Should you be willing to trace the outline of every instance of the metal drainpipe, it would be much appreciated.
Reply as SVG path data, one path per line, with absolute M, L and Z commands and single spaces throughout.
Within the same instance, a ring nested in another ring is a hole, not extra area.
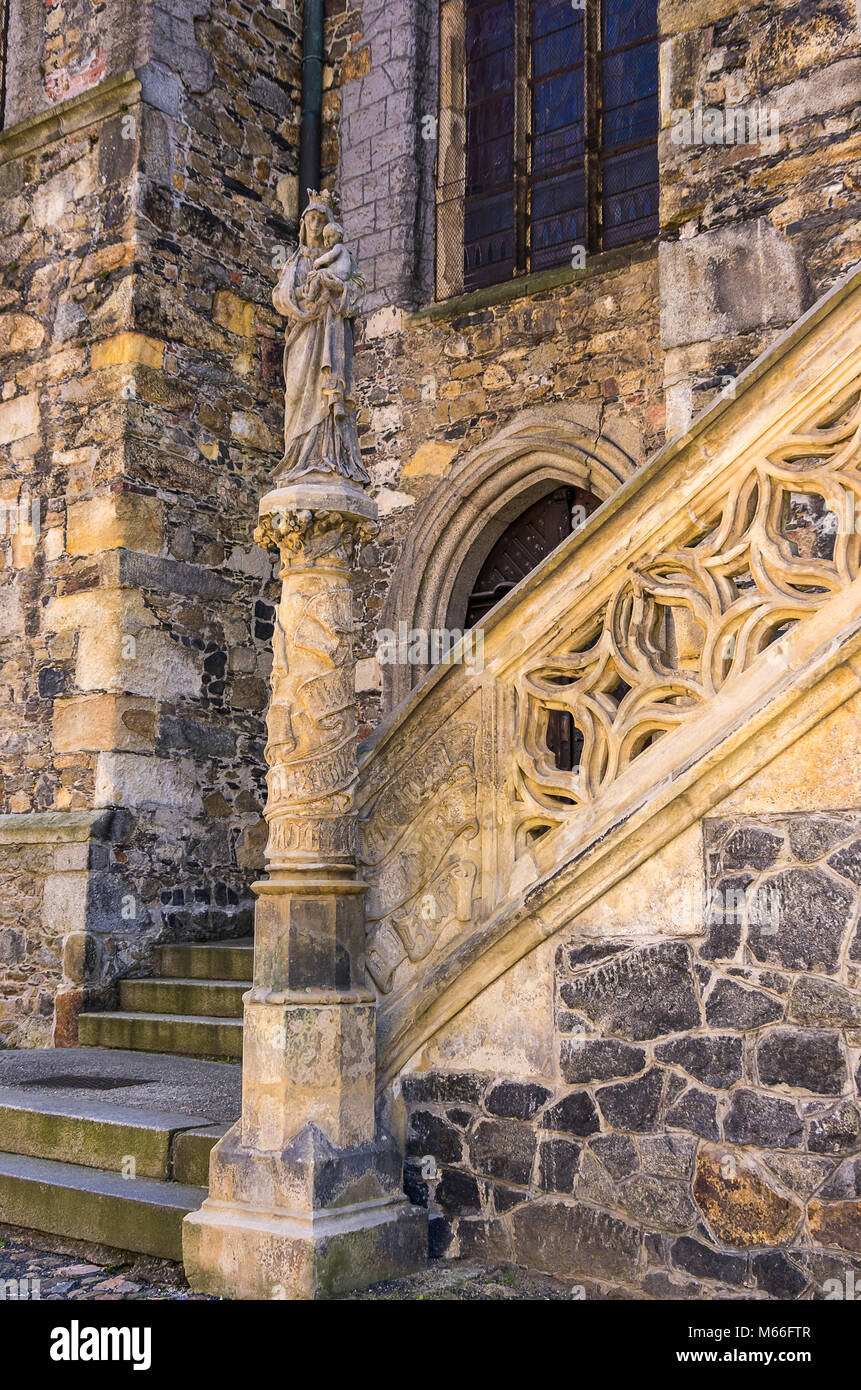
M 0 130 L 4 130 L 7 83 L 7 77 L 9 66 L 9 41 L 11 0 L 0 0 Z
M 299 209 L 301 215 L 307 204 L 307 189 L 319 190 L 321 155 L 321 123 L 323 68 L 324 0 L 305 0 L 303 20 L 302 99 L 299 170 Z

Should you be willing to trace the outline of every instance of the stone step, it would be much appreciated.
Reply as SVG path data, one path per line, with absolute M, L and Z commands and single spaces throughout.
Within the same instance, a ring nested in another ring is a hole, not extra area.
M 0 1090 L 13 1090 L 28 1095 L 37 1110 L 45 1099 L 77 1102 L 103 1102 L 144 1111 L 191 1117 L 202 1116 L 208 1125 L 232 1124 L 239 1116 L 241 1108 L 241 1066 L 196 1057 L 161 1055 L 138 1051 L 78 1047 L 58 1049 L 0 1049 Z
M 250 980 L 239 982 L 228 980 L 206 980 L 198 978 L 146 978 L 121 980 L 120 985 L 120 1006 L 123 1011 L 183 1015 L 202 1015 L 213 1018 L 243 1018 L 243 994 L 252 987 Z
M 173 1177 L 176 1182 L 209 1188 L 209 1161 L 211 1150 L 222 1136 L 232 1127 L 227 1124 L 218 1126 L 209 1126 L 199 1129 L 185 1130 L 175 1136 L 173 1151 Z
M 243 1025 L 240 1019 L 184 1015 L 172 1015 L 127 1011 L 116 1012 L 82 1013 L 79 1018 L 79 1038 L 82 1046 L 126 1049 L 140 1051 L 232 1059 L 241 1058 Z
M 0 1132 L 5 1151 L 23 1156 L 48 1159 L 116 1172 L 132 1170 L 134 1176 L 168 1180 L 172 1177 L 173 1157 L 178 1137 L 185 1130 L 200 1136 L 211 1128 L 207 1117 L 141 1109 L 97 1099 L 35 1095 L 30 1090 L 0 1087 Z M 212 1132 L 211 1143 L 215 1143 L 223 1127 Z
M 187 1212 L 198 1209 L 207 1195 L 206 1188 L 145 1178 L 123 1178 L 120 1174 L 101 1169 L 4 1152 L 0 1154 L 0 1223 L 27 1228 L 75 1240 L 86 1241 L 180 1262 L 182 1258 L 182 1221 Z
M 253 974 L 253 938 L 243 938 L 222 942 L 186 943 L 169 944 L 157 948 L 158 974 L 166 977 L 237 981 L 243 982 L 251 979 Z

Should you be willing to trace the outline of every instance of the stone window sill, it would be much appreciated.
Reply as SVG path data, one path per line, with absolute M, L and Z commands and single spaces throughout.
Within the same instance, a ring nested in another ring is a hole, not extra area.
M 586 258 L 584 269 L 574 270 L 568 265 L 556 267 L 474 290 L 424 306 L 408 314 L 405 319 L 408 325 L 461 316 L 480 309 L 491 307 L 527 297 L 565 285 L 580 283 L 617 269 L 651 259 L 657 254 L 658 240 L 656 238 L 607 251 Z

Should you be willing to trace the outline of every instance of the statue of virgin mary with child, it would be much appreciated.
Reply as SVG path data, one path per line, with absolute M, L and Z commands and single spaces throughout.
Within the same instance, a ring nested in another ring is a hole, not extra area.
M 365 284 L 343 239 L 343 230 L 336 218 L 331 194 L 309 191 L 309 200 L 301 219 L 299 245 L 285 265 L 273 295 L 274 306 L 288 321 L 284 355 L 285 401 L 285 453 L 275 476 L 280 486 L 311 475 L 336 475 L 360 486 L 369 483 L 369 476 L 362 460 L 357 431 L 353 356 L 355 319 L 361 309 Z

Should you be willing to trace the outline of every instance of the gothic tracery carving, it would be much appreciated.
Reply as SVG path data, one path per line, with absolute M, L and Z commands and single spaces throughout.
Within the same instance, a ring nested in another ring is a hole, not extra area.
M 861 572 L 861 395 L 856 388 L 851 397 L 782 440 L 732 481 L 727 494 L 689 510 L 687 531 L 674 546 L 621 576 L 611 600 L 521 674 L 516 684 L 519 704 L 518 764 L 521 786 L 530 800 L 561 816 L 570 807 L 592 801 L 651 743 L 687 720 L 695 709 L 743 671 L 773 642 Z M 793 493 L 822 498 L 834 545 L 830 557 L 800 554 L 786 525 Z M 582 745 L 573 771 L 559 770 L 545 741 L 549 711 L 569 714 Z

